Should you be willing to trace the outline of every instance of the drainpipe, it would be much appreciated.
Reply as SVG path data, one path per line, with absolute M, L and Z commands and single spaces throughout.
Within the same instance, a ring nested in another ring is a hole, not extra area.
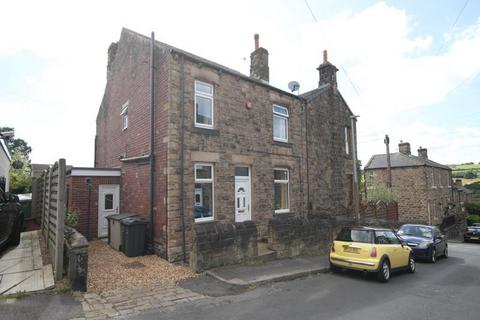
M 90 178 L 86 178 L 86 182 L 88 191 L 87 202 L 88 203 L 87 210 L 87 235 L 86 233 L 87 240 L 90 240 L 91 238 L 90 233 L 90 227 L 91 203 L 91 199 L 92 183 L 92 179 Z
M 309 164 L 309 146 L 308 137 L 309 133 L 308 118 L 308 103 L 305 103 L 305 135 L 306 155 L 306 170 L 307 190 L 307 213 L 310 214 L 311 212 L 312 206 L 310 202 L 310 185 Z
M 185 131 L 185 126 L 184 128 L 185 120 L 184 100 L 185 90 L 185 86 L 184 63 L 184 57 L 185 56 L 181 55 L 180 66 L 180 100 L 181 122 L 180 140 L 181 146 L 180 171 L 180 209 L 182 232 L 182 244 L 183 262 L 186 263 L 186 245 L 185 222 L 185 208 L 184 185 L 184 165 L 185 143 L 184 139 Z
M 360 116 L 351 115 L 350 117 L 351 121 L 352 141 L 352 150 L 353 168 L 354 186 L 353 190 L 354 194 L 354 199 L 355 215 L 358 222 L 360 220 L 358 192 L 358 182 L 357 161 L 356 138 L 356 119 Z
M 153 31 L 151 34 L 150 67 L 150 153 L 149 160 L 150 166 L 149 189 L 149 203 L 150 225 L 150 239 L 151 251 L 154 252 L 154 180 L 155 166 L 154 143 L 155 139 L 154 138 L 155 131 L 154 130 L 154 119 L 155 97 L 155 86 L 154 77 L 155 67 L 154 54 L 155 36 Z

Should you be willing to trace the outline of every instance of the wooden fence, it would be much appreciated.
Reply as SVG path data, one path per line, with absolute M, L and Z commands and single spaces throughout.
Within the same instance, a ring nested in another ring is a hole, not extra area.
M 48 248 L 52 261 L 54 271 L 55 279 L 58 280 L 62 278 L 63 270 L 64 230 L 64 223 L 66 208 L 65 198 L 66 190 L 65 176 L 66 174 L 66 164 L 65 159 L 60 159 L 56 163 L 43 173 L 39 180 L 43 188 L 38 188 L 41 192 L 42 205 L 41 216 L 41 230 L 47 242 Z
M 366 218 L 381 219 L 391 221 L 399 221 L 398 210 L 398 203 L 394 201 L 387 203 L 381 201 L 375 202 L 377 203 L 371 202 L 363 203 L 360 208 L 360 214 L 362 218 Z

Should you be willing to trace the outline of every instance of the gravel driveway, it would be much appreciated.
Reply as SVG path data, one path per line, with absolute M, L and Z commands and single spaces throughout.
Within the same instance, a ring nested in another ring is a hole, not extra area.
M 156 255 L 150 255 L 138 257 L 128 257 L 122 253 L 113 249 L 105 242 L 101 240 L 97 240 L 89 243 L 88 281 L 88 292 L 95 292 L 124 288 L 133 288 L 148 287 L 154 284 L 167 285 L 172 285 L 181 280 L 195 276 L 195 273 L 187 267 L 170 263 L 162 259 Z

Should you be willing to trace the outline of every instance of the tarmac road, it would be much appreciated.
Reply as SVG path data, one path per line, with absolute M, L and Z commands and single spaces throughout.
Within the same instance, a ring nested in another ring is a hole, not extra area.
M 267 285 L 229 296 L 212 297 L 198 303 L 181 305 L 168 309 L 150 311 L 129 319 L 206 319 L 210 320 L 221 319 L 340 319 L 344 320 L 385 319 L 405 320 L 424 319 L 471 319 L 480 320 L 480 244 L 449 243 L 450 258 L 440 259 L 434 264 L 417 262 L 417 271 L 413 274 L 402 273 L 394 274 L 388 284 L 379 283 L 372 277 L 365 277 L 363 274 L 349 271 L 338 274 L 321 274 L 302 279 Z

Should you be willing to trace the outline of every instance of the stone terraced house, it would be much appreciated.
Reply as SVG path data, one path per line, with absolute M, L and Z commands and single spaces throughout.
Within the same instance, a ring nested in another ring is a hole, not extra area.
M 391 161 L 392 191 L 395 194 L 399 209 L 399 221 L 414 223 L 439 224 L 443 219 L 452 200 L 452 179 L 451 168 L 433 161 L 428 158 L 427 148 L 419 147 L 417 156 L 411 155 L 410 144 L 402 141 L 399 145 L 399 153 L 390 153 Z M 366 190 L 368 199 L 368 191 L 377 186 L 386 186 L 388 177 L 387 164 L 387 158 L 386 154 L 381 154 L 377 155 L 373 155 L 364 168 Z
M 137 213 L 154 223 L 149 235 L 155 253 L 170 261 L 187 260 L 197 270 L 219 265 L 235 263 L 263 255 L 295 255 L 301 252 L 288 251 L 290 245 L 278 243 L 281 239 L 305 243 L 305 231 L 288 224 L 301 218 L 314 217 L 328 218 L 341 216 L 353 217 L 357 197 L 354 173 L 355 138 L 355 118 L 337 88 L 336 76 L 337 68 L 328 61 L 326 51 L 319 67 L 319 82 L 317 88 L 298 96 L 269 85 L 268 51 L 260 46 L 256 35 L 249 76 L 153 39 L 123 28 L 119 41 L 110 45 L 108 52 L 107 84 L 96 122 L 95 168 L 119 168 L 121 172 L 120 195 L 120 211 Z M 279 224 L 284 231 L 271 236 Z

